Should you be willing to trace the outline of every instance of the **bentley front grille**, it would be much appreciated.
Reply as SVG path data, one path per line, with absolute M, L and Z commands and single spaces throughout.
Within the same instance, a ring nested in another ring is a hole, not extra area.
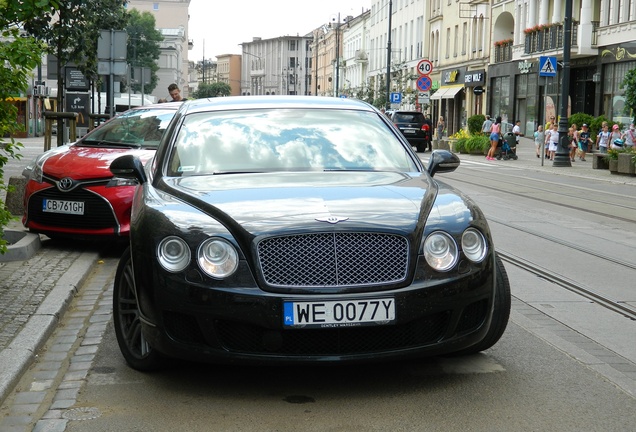
M 335 232 L 275 237 L 264 239 L 258 243 L 258 256 L 264 279 L 270 286 L 287 287 L 333 287 L 371 285 L 395 283 L 405 280 L 407 274 L 409 245 L 406 238 L 398 235 L 377 233 Z

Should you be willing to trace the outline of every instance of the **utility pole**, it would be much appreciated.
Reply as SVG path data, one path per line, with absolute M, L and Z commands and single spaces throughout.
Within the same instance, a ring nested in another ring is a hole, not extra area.
M 391 71 L 391 43 L 392 11 L 392 0 L 389 0 L 388 19 L 387 47 L 387 59 L 386 82 L 386 109 L 390 109 L 390 93 Z

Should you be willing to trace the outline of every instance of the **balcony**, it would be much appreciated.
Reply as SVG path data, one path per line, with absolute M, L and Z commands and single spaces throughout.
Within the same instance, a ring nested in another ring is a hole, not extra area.
M 530 54 L 541 53 L 547 51 L 562 50 L 563 46 L 564 32 L 564 27 L 562 23 L 557 24 L 536 26 L 525 30 L 525 35 L 524 54 Z M 578 46 L 578 22 L 573 22 L 571 36 L 571 47 Z
M 498 41 L 494 43 L 494 63 L 499 63 L 508 62 L 512 60 L 512 49 L 513 41 L 509 39 L 509 40 Z

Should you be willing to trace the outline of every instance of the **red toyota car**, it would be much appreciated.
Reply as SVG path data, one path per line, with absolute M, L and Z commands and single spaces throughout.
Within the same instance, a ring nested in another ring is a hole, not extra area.
M 75 143 L 58 147 L 39 155 L 24 169 L 23 174 L 27 179 L 25 190 L 23 224 L 32 232 L 41 233 L 53 238 L 108 239 L 115 237 L 127 237 L 129 232 L 131 207 L 136 182 L 114 177 L 108 168 L 114 159 L 127 154 L 136 156 L 144 163 L 154 155 L 168 125 L 183 102 L 151 105 L 131 109 L 115 117 L 89 133 Z

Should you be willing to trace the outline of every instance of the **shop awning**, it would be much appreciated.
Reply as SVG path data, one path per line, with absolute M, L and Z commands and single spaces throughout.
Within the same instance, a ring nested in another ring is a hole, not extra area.
M 441 98 L 446 99 L 453 99 L 462 89 L 463 91 L 463 86 L 459 86 L 455 87 L 449 87 L 445 88 L 445 91 Z
M 448 88 L 439 88 L 434 94 L 430 96 L 430 100 L 437 100 L 442 99 L 443 96 Z

